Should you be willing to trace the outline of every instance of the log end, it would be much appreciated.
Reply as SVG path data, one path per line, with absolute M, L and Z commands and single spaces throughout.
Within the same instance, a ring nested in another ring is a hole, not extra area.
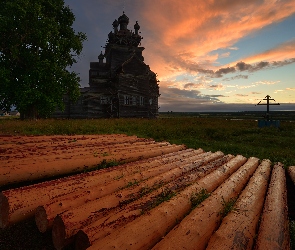
M 7 197 L 1 193 L 0 194 L 0 228 L 4 228 L 8 225 L 9 217 L 9 203 Z
M 57 249 L 63 249 L 66 244 L 66 235 L 65 226 L 61 217 L 59 216 L 60 215 L 56 216 L 53 223 L 52 234 L 52 238 L 54 246 Z
M 49 222 L 47 218 L 47 214 L 46 211 L 43 206 L 38 206 L 35 213 L 35 220 L 38 230 L 43 233 L 47 231 L 49 228 Z
M 75 244 L 75 249 L 78 250 L 85 250 L 89 247 L 91 246 L 90 240 L 89 239 L 86 233 L 81 230 L 80 229 L 76 235 Z

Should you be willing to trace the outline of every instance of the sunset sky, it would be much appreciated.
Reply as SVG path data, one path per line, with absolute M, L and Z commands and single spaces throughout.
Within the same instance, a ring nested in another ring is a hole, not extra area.
M 295 110 L 295 0 L 156 0 L 65 0 L 77 18 L 74 24 L 74 30 L 85 32 L 88 37 L 78 63 L 71 68 L 80 74 L 82 87 L 88 86 L 88 73 L 90 61 L 98 61 L 97 56 L 104 50 L 101 46 L 105 45 L 108 33 L 113 30 L 112 24 L 124 11 L 130 20 L 128 28 L 134 30 L 133 25 L 138 21 L 143 39 L 141 46 L 145 47 L 143 54 L 145 61 L 158 76 L 161 95 L 159 99 L 160 111 L 227 111 L 266 110 L 266 106 L 254 106 L 268 94 L 281 106 L 272 106 L 270 110 Z

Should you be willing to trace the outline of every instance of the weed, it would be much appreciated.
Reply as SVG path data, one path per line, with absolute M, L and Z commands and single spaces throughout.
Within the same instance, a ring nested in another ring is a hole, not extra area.
M 94 151 L 93 154 L 94 157 L 98 157 L 98 152 Z
M 202 189 L 201 191 L 197 193 L 193 193 L 191 196 L 190 200 L 192 205 L 192 209 L 196 208 L 199 204 L 201 204 L 204 200 L 210 196 L 210 192 L 209 194 L 206 189 Z
M 119 175 L 113 178 L 114 180 L 118 180 L 124 177 L 124 174 L 120 174 L 122 175 Z
M 119 162 L 114 160 L 110 161 L 108 161 L 104 159 L 103 160 L 103 161 L 99 164 L 92 168 L 88 168 L 84 170 L 84 174 L 85 173 L 92 171 L 103 169 L 119 165 L 120 164 Z
M 145 208 L 144 208 L 142 212 L 144 213 L 156 207 L 162 203 L 169 200 L 176 195 L 176 192 L 167 188 L 163 188 L 161 193 L 153 198 L 151 202 L 149 202 L 149 205 Z
M 77 140 L 75 139 L 71 140 L 69 140 L 68 143 L 77 142 Z
M 102 156 L 109 156 L 109 153 L 108 152 L 104 152 L 103 154 L 102 152 Z
M 127 188 L 140 184 L 139 183 L 139 181 L 135 179 L 136 180 L 132 181 L 128 182 L 128 184 L 124 187 Z
M 235 203 L 237 199 L 237 197 L 231 198 L 227 201 L 226 202 L 222 196 L 222 201 L 223 209 L 217 214 L 223 218 L 230 212 L 233 211 L 237 210 L 234 207 Z

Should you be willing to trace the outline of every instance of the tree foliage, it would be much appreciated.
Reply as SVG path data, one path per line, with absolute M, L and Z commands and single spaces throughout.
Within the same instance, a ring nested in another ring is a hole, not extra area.
M 76 34 L 72 27 L 75 17 L 69 7 L 64 5 L 64 0 L 0 0 L 1 5 L 0 14 L 0 109 L 9 110 L 13 105 L 19 110 L 23 118 L 48 117 L 57 107 L 63 109 L 63 97 L 65 93 L 73 100 L 77 99 L 79 95 L 79 78 L 77 73 L 68 71 L 68 67 L 72 66 L 76 61 L 83 48 L 83 41 L 86 40 L 86 34 L 79 32 Z

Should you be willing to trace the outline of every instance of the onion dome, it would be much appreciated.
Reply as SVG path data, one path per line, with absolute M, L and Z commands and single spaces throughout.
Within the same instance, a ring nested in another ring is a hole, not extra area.
M 98 59 L 104 59 L 104 56 L 101 50 L 100 56 L 99 54 Z
M 126 16 L 124 12 L 123 11 L 123 15 L 122 15 L 118 18 L 118 22 L 120 25 L 120 30 L 124 30 L 127 29 L 127 25 L 129 24 L 129 18 Z

